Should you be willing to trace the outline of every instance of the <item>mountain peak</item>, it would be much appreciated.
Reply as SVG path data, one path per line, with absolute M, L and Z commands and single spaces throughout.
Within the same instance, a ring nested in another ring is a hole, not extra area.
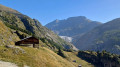
M 88 19 L 84 16 L 77 16 L 73 17 L 69 17 L 68 19 L 76 19 L 74 18 L 83 19 Z
M 55 22 L 58 23 L 59 21 L 60 20 L 56 19 Z

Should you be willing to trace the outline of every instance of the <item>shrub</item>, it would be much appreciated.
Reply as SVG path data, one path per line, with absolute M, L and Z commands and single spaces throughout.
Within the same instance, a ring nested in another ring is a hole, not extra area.
M 63 51 L 59 48 L 58 53 L 58 55 L 62 56 L 63 58 L 67 58 L 66 57 Z

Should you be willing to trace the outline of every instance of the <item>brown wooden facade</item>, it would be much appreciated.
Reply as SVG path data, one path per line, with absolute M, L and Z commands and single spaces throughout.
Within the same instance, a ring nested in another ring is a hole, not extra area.
M 33 48 L 39 48 L 39 39 L 38 39 L 34 37 L 27 37 L 29 38 L 22 39 L 22 40 L 15 43 L 16 46 L 21 46 L 21 44 L 33 44 Z M 25 46 L 27 45 L 22 45 Z

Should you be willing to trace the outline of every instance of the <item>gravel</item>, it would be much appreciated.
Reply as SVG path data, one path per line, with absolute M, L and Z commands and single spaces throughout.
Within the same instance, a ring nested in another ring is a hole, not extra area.
M 16 64 L 8 62 L 0 61 L 0 67 L 18 67 Z

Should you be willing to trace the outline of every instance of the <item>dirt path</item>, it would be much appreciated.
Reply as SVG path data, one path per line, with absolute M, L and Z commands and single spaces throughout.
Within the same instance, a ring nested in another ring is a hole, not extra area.
M 0 67 L 18 67 L 16 64 L 8 62 L 0 61 Z

